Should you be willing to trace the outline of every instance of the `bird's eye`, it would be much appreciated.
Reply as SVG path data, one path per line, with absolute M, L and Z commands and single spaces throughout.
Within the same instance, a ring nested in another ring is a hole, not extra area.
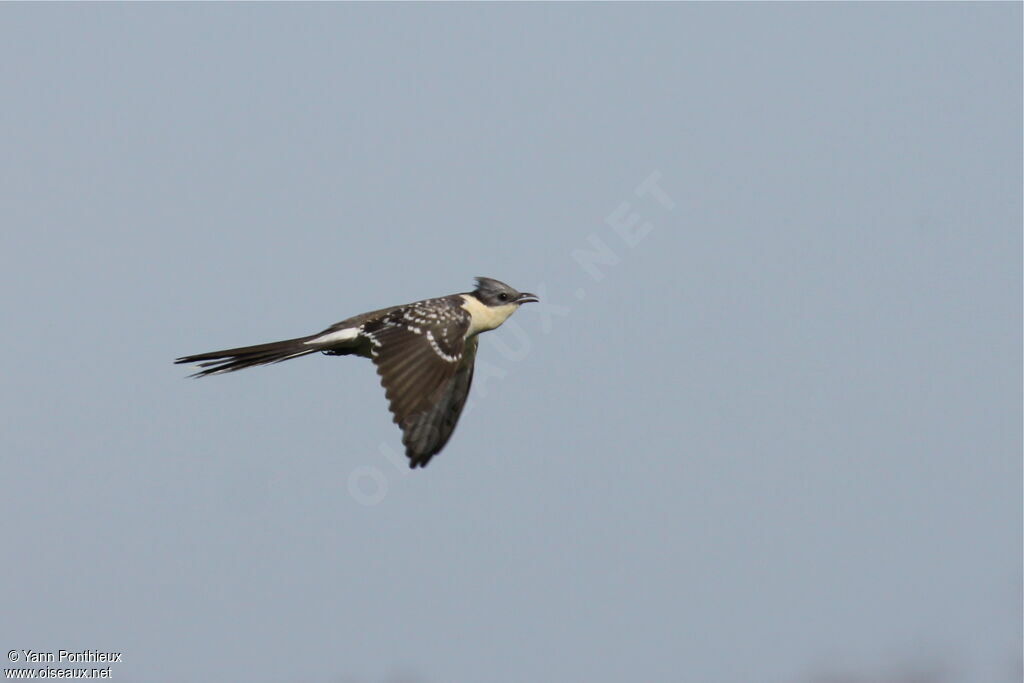
M 503 301 L 507 301 L 508 299 L 508 294 L 504 293 L 500 293 L 498 296 L 499 300 Z

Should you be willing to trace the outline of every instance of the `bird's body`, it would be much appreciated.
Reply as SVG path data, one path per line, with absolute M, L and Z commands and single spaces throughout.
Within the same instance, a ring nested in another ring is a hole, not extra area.
M 318 352 L 330 355 L 355 355 L 371 359 L 377 367 L 395 421 L 403 430 L 403 442 L 412 467 L 425 466 L 447 443 L 462 411 L 471 385 L 479 333 L 499 327 L 521 304 L 538 300 L 533 294 L 519 292 L 500 282 L 489 278 L 477 278 L 477 288 L 471 292 L 424 300 L 361 314 L 335 324 L 316 334 L 272 343 L 212 352 L 178 358 L 175 363 L 198 363 L 202 369 L 193 376 L 211 375 L 277 362 Z

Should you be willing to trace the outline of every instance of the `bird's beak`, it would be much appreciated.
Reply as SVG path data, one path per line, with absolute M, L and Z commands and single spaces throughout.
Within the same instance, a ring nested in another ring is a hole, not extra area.
M 526 292 L 520 294 L 516 301 L 517 304 L 520 304 L 534 302 L 539 302 L 539 298 L 534 294 Z

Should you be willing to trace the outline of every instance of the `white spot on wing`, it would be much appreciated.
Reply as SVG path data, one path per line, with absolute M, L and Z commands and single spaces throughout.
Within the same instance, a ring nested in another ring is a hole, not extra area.
M 456 355 L 449 355 L 442 350 L 435 339 L 432 331 L 428 330 L 426 334 L 426 337 L 432 348 L 437 355 L 448 362 L 453 363 L 458 362 L 460 356 Z

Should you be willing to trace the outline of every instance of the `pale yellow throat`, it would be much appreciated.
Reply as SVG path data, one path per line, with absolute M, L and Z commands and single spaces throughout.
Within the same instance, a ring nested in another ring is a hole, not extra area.
M 461 307 L 471 315 L 470 327 L 466 334 L 467 338 L 488 330 L 492 330 L 498 327 L 518 308 L 518 304 L 511 303 L 495 307 L 488 307 L 472 296 L 461 294 L 464 301 Z

